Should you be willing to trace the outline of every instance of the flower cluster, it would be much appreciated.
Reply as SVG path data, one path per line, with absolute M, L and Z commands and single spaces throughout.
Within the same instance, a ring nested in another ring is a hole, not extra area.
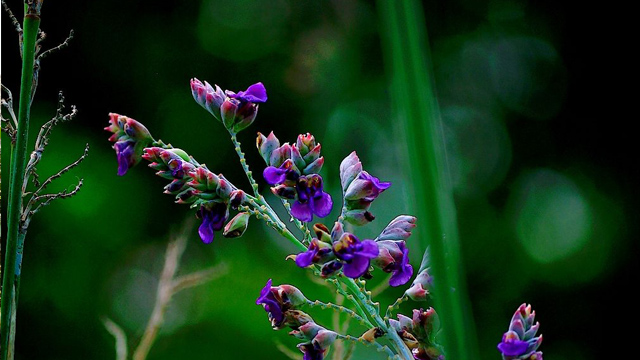
M 229 217 L 229 207 L 236 208 L 243 203 L 246 196 L 244 191 L 236 189 L 222 174 L 217 175 L 208 170 L 206 166 L 198 164 L 194 159 L 181 149 L 155 147 L 145 148 L 142 158 L 150 162 L 149 166 L 157 171 L 157 175 L 172 181 L 165 188 L 165 193 L 175 195 L 177 204 L 190 204 L 199 208 L 196 215 L 203 221 L 198 231 L 203 243 L 212 243 L 215 232 L 221 230 Z M 248 214 L 240 213 L 228 223 L 223 234 L 227 237 L 236 237 L 242 235 L 247 226 Z
M 344 195 L 344 202 L 343 217 L 349 222 L 356 225 L 364 225 L 376 219 L 369 211 L 371 203 L 385 190 L 391 186 L 391 182 L 382 182 L 377 178 L 364 171 L 361 163 L 355 151 L 354 151 L 343 160 L 340 165 L 340 172 L 341 184 Z
M 307 267 L 313 264 L 321 265 L 321 274 L 326 277 L 332 275 L 341 269 L 344 275 L 351 278 L 357 278 L 366 275 L 372 262 L 386 273 L 393 273 L 389 281 L 391 286 L 399 286 L 408 282 L 413 273 L 413 269 L 409 262 L 408 251 L 404 240 L 410 235 L 410 231 L 415 225 L 415 218 L 410 216 L 399 216 L 390 223 L 376 240 L 361 240 L 355 235 L 344 230 L 341 222 L 336 222 L 331 232 L 322 224 L 313 225 L 316 237 L 312 239 L 306 251 L 299 254 L 295 257 L 296 264 L 300 267 Z M 405 229 L 402 234 L 395 230 L 400 230 Z
M 543 339 L 542 335 L 535 337 L 539 327 L 538 321 L 534 325 L 535 315 L 535 311 L 531 311 L 531 305 L 521 304 L 513 316 L 510 323 L 509 330 L 503 335 L 502 340 L 498 345 L 498 348 L 501 353 L 504 360 L 543 360 L 543 353 L 537 350 L 541 344 Z
M 422 309 L 414 309 L 412 318 L 399 314 L 397 320 L 389 319 L 390 324 L 411 350 L 413 355 L 416 360 L 445 360 L 443 348 L 437 343 L 437 339 L 440 328 L 440 324 L 438 316 L 433 307 L 426 310 Z
M 324 163 L 324 158 L 320 156 L 321 144 L 316 144 L 314 136 L 308 133 L 299 135 L 296 142 L 292 145 L 286 143 L 282 145 L 272 131 L 267 138 L 259 132 L 256 144 L 259 151 L 268 166 L 263 170 L 263 176 L 267 183 L 274 186 L 270 189 L 275 195 L 288 200 L 294 200 L 291 209 L 291 215 L 301 221 L 309 222 L 313 220 L 313 216 L 326 217 L 331 211 L 333 204 L 331 196 L 323 190 L 323 180 L 319 173 Z
M 140 162 L 143 149 L 148 146 L 153 142 L 153 138 L 145 126 L 132 118 L 114 113 L 109 113 L 109 119 L 110 125 L 104 128 L 105 130 L 113 133 L 108 141 L 116 142 L 113 147 L 116 151 L 118 164 L 118 175 L 121 176 L 125 175 L 128 169 Z
M 296 287 L 289 285 L 272 286 L 272 280 L 269 279 L 256 301 L 256 304 L 262 305 L 267 313 L 273 329 L 278 330 L 289 326 L 292 330 L 290 334 L 297 338 L 305 341 L 297 346 L 302 351 L 304 360 L 322 360 L 331 345 L 337 337 L 337 333 L 326 329 L 319 325 L 307 314 L 298 309 L 309 302 L 300 291 Z
M 215 88 L 205 81 L 204 83 L 194 77 L 190 82 L 192 94 L 197 103 L 207 110 L 217 119 L 221 121 L 228 130 L 237 133 L 252 124 L 257 115 L 259 103 L 265 103 L 267 99 L 266 89 L 261 82 L 252 85 L 244 91 L 235 92 L 228 90 L 223 91 L 217 84 Z

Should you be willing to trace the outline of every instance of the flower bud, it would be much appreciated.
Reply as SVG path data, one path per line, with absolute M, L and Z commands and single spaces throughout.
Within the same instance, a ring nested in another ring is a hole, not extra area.
M 272 131 L 267 137 L 258 132 L 258 136 L 256 142 L 257 147 L 262 157 L 267 165 L 270 165 L 270 161 L 271 155 L 276 148 L 280 147 L 280 142 Z
M 218 85 L 215 85 L 215 89 L 207 82 L 202 83 L 199 79 L 193 78 L 190 82 L 191 90 L 195 101 L 213 115 L 216 119 L 220 120 L 220 105 L 225 101 L 226 96 L 222 90 Z
M 355 151 L 354 151 L 346 157 L 340 164 L 340 174 L 342 189 L 346 190 L 354 179 L 355 179 L 362 170 L 362 165 Z
M 235 190 L 231 192 L 230 197 L 229 203 L 231 208 L 235 210 L 236 209 L 246 201 L 246 193 L 242 190 Z
M 221 115 L 224 126 L 228 129 L 232 129 L 232 125 L 233 126 L 236 119 L 236 115 L 238 108 L 240 105 L 240 100 L 234 99 L 227 97 L 223 103 L 220 108 Z
M 283 198 L 292 200 L 295 199 L 296 194 L 296 190 L 294 187 L 290 187 L 283 184 L 282 184 L 271 188 L 272 193 L 277 196 Z
M 375 216 L 368 211 L 364 210 L 350 210 L 345 213 L 345 220 L 350 223 L 356 225 L 364 225 L 374 220 Z
M 303 155 L 303 158 L 306 163 L 309 164 L 313 162 L 319 158 L 321 150 L 321 145 L 317 144 L 314 148 L 309 151 L 306 155 Z
M 325 225 L 320 223 L 317 223 L 313 225 L 313 230 L 317 239 L 323 242 L 331 244 L 331 236 L 329 232 L 329 230 Z
M 232 186 L 228 180 L 221 174 L 217 177 L 219 178 L 218 186 L 216 189 L 216 193 L 220 198 L 225 199 L 225 200 L 230 198 L 230 193 L 234 190 Z
M 417 275 L 410 288 L 406 290 L 405 294 L 410 298 L 415 301 L 426 301 L 429 291 L 432 287 L 433 283 L 433 277 L 429 273 L 429 268 L 426 268 Z
M 298 169 L 303 169 L 307 166 L 305 161 L 303 160 L 302 156 L 299 151 L 298 147 L 294 144 L 291 148 L 291 159 L 294 163 Z
M 223 235 L 224 237 L 231 238 L 241 237 L 247 229 L 248 225 L 248 221 L 250 217 L 250 214 L 245 212 L 240 212 L 233 218 L 228 222 L 224 228 Z
M 381 233 L 378 237 L 378 240 L 404 240 L 408 239 L 411 234 L 411 230 L 416 226 L 415 224 L 416 218 L 412 216 L 404 215 L 400 215 L 390 222 Z
M 320 157 L 305 167 L 302 171 L 303 175 L 315 174 L 319 173 L 324 163 L 324 157 Z
M 299 289 L 294 286 L 284 284 L 277 287 L 278 289 L 278 294 L 280 295 L 284 302 L 288 302 L 294 307 L 298 307 L 305 304 L 309 301 L 303 294 Z
M 257 115 L 259 106 L 253 103 L 247 102 L 240 107 L 236 113 L 236 118 L 232 128 L 233 132 L 237 133 L 243 130 L 252 124 L 255 119 Z
M 305 133 L 307 134 L 300 134 L 297 139 L 296 144 L 297 148 L 299 149 L 302 156 L 304 156 L 309 152 L 316 147 L 315 139 L 314 136 L 309 133 Z
M 280 167 L 286 160 L 291 158 L 291 147 L 288 142 L 277 148 L 273 151 L 269 160 L 269 166 Z

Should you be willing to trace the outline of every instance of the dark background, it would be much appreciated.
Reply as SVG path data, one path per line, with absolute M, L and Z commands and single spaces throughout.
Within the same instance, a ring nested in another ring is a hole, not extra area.
M 361 237 L 373 236 L 392 218 L 406 210 L 408 180 L 399 166 L 404 147 L 391 115 L 378 9 L 369 1 L 206 1 L 170 2 L 134 1 L 44 2 L 41 28 L 48 34 L 44 49 L 61 42 L 72 28 L 76 34 L 69 48 L 44 59 L 32 117 L 32 140 L 39 126 L 53 115 L 58 90 L 80 109 L 77 119 L 56 128 L 39 169 L 43 179 L 79 156 L 85 143 L 91 144 L 89 159 L 57 182 L 59 191 L 82 176 L 85 185 L 78 197 L 53 203 L 36 216 L 27 235 L 18 318 L 17 359 L 113 359 L 113 341 L 99 320 L 106 315 L 125 328 L 133 345 L 141 335 L 153 301 L 163 250 L 170 233 L 194 213 L 160 192 L 165 182 L 141 165 L 122 178 L 116 175 L 117 163 L 104 129 L 111 111 L 141 120 L 155 136 L 182 148 L 241 187 L 247 187 L 242 171 L 221 126 L 192 100 L 188 81 L 193 76 L 235 91 L 262 80 L 270 96 L 253 126 L 238 137 L 256 174 L 263 165 L 253 145 L 255 133 L 273 130 L 282 141 L 293 141 L 298 133 L 312 132 L 323 145 L 326 188 L 338 199 L 337 165 L 351 151 L 356 149 L 368 170 L 395 185 L 374 204 L 375 224 L 362 230 Z M 545 338 L 542 348 L 547 359 L 606 359 L 621 342 L 628 351 L 634 311 L 631 292 L 637 282 L 638 227 L 636 219 L 638 171 L 634 133 L 628 124 L 633 116 L 616 81 L 627 77 L 618 46 L 614 44 L 616 21 L 603 7 L 584 8 L 557 1 L 456 1 L 424 3 L 438 93 L 445 124 L 457 204 L 464 265 L 482 359 L 500 358 L 495 348 L 515 308 L 524 301 L 533 304 Z M 212 245 L 201 244 L 195 230 L 183 260 L 184 273 L 222 262 L 229 264 L 229 274 L 202 287 L 186 291 L 174 298 L 165 327 L 148 358 L 281 358 L 274 341 L 295 345 L 284 332 L 274 333 L 254 300 L 267 279 L 299 286 L 309 298 L 332 299 L 333 293 L 310 282 L 303 272 L 282 259 L 293 250 L 255 219 L 246 237 L 228 240 L 218 236 Z M 19 89 L 19 56 L 16 37 L 5 13 L 2 19 L 2 81 L 17 96 Z M 3 202 L 8 181 L 9 145 L 2 135 Z M 391 303 L 401 292 L 394 288 L 381 297 L 382 304 Z M 356 358 L 369 357 L 367 350 L 357 349 Z M 21 3 L 8 1 L 17 14 Z M 420 255 L 412 255 L 412 263 L 418 267 Z M 412 304 L 403 304 L 402 312 L 409 313 Z M 353 335 L 365 329 L 353 326 Z

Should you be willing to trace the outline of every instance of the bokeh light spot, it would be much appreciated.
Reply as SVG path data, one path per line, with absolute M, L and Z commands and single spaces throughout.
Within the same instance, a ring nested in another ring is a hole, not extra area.
M 532 258 L 541 263 L 548 263 L 561 260 L 579 251 L 590 238 L 592 226 L 592 211 L 589 203 L 575 183 L 564 175 L 548 169 L 540 169 L 524 176 L 517 191 L 516 214 L 516 234 L 523 247 Z

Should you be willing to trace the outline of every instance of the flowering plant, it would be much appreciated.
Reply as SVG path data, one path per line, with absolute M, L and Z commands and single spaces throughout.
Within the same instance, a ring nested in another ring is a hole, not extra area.
M 273 330 L 290 328 L 290 334 L 302 341 L 298 346 L 305 360 L 321 360 L 337 340 L 370 346 L 392 358 L 428 360 L 444 359 L 445 353 L 439 339 L 440 325 L 438 315 L 432 307 L 415 309 L 412 318 L 400 314 L 393 320 L 392 313 L 400 303 L 410 299 L 417 302 L 429 300 L 433 281 L 426 254 L 415 279 L 410 283 L 414 274 L 407 243 L 416 224 L 416 217 L 401 214 L 380 230 L 378 237 L 363 240 L 357 235 L 358 227 L 370 224 L 376 219 L 371 210 L 373 202 L 392 185 L 367 172 L 355 151 L 342 160 L 339 171 L 342 196 L 340 216 L 329 224 L 318 221 L 329 216 L 336 201 L 325 190 L 321 172 L 324 162 L 320 143 L 309 133 L 299 135 L 295 141 L 282 143 L 272 131 L 268 136 L 258 133 L 256 147 L 266 164 L 261 174 L 274 195 L 281 200 L 299 234 L 295 235 L 260 193 L 236 135 L 255 120 L 260 105 L 267 101 L 266 87 L 260 82 L 236 93 L 192 78 L 191 91 L 195 100 L 226 128 L 251 186 L 250 192 L 240 189 L 221 174 L 216 174 L 182 150 L 154 139 L 144 125 L 130 117 L 111 113 L 107 130 L 113 134 L 110 138 L 117 155 L 118 175 L 122 175 L 142 160 L 147 160 L 157 175 L 169 180 L 163 191 L 176 197 L 176 203 L 186 204 L 195 209 L 201 224 L 198 231 L 202 242 L 211 244 L 219 231 L 223 237 L 239 237 L 243 235 L 252 216 L 263 221 L 298 248 L 297 253 L 288 256 L 300 269 L 307 269 L 319 278 L 335 286 L 337 292 L 352 302 L 352 307 L 310 300 L 295 286 L 284 284 L 274 286 L 272 278 L 268 280 L 256 299 L 256 304 L 263 306 Z M 345 329 L 330 330 L 316 322 L 307 312 L 313 307 L 330 308 L 345 314 L 369 328 L 359 336 L 344 334 Z M 391 274 L 388 283 L 393 287 L 411 284 L 400 298 L 383 312 L 365 286 L 378 270 Z M 530 342 L 523 332 L 524 338 L 515 340 L 506 335 L 499 347 L 505 356 L 521 356 L 520 342 Z

